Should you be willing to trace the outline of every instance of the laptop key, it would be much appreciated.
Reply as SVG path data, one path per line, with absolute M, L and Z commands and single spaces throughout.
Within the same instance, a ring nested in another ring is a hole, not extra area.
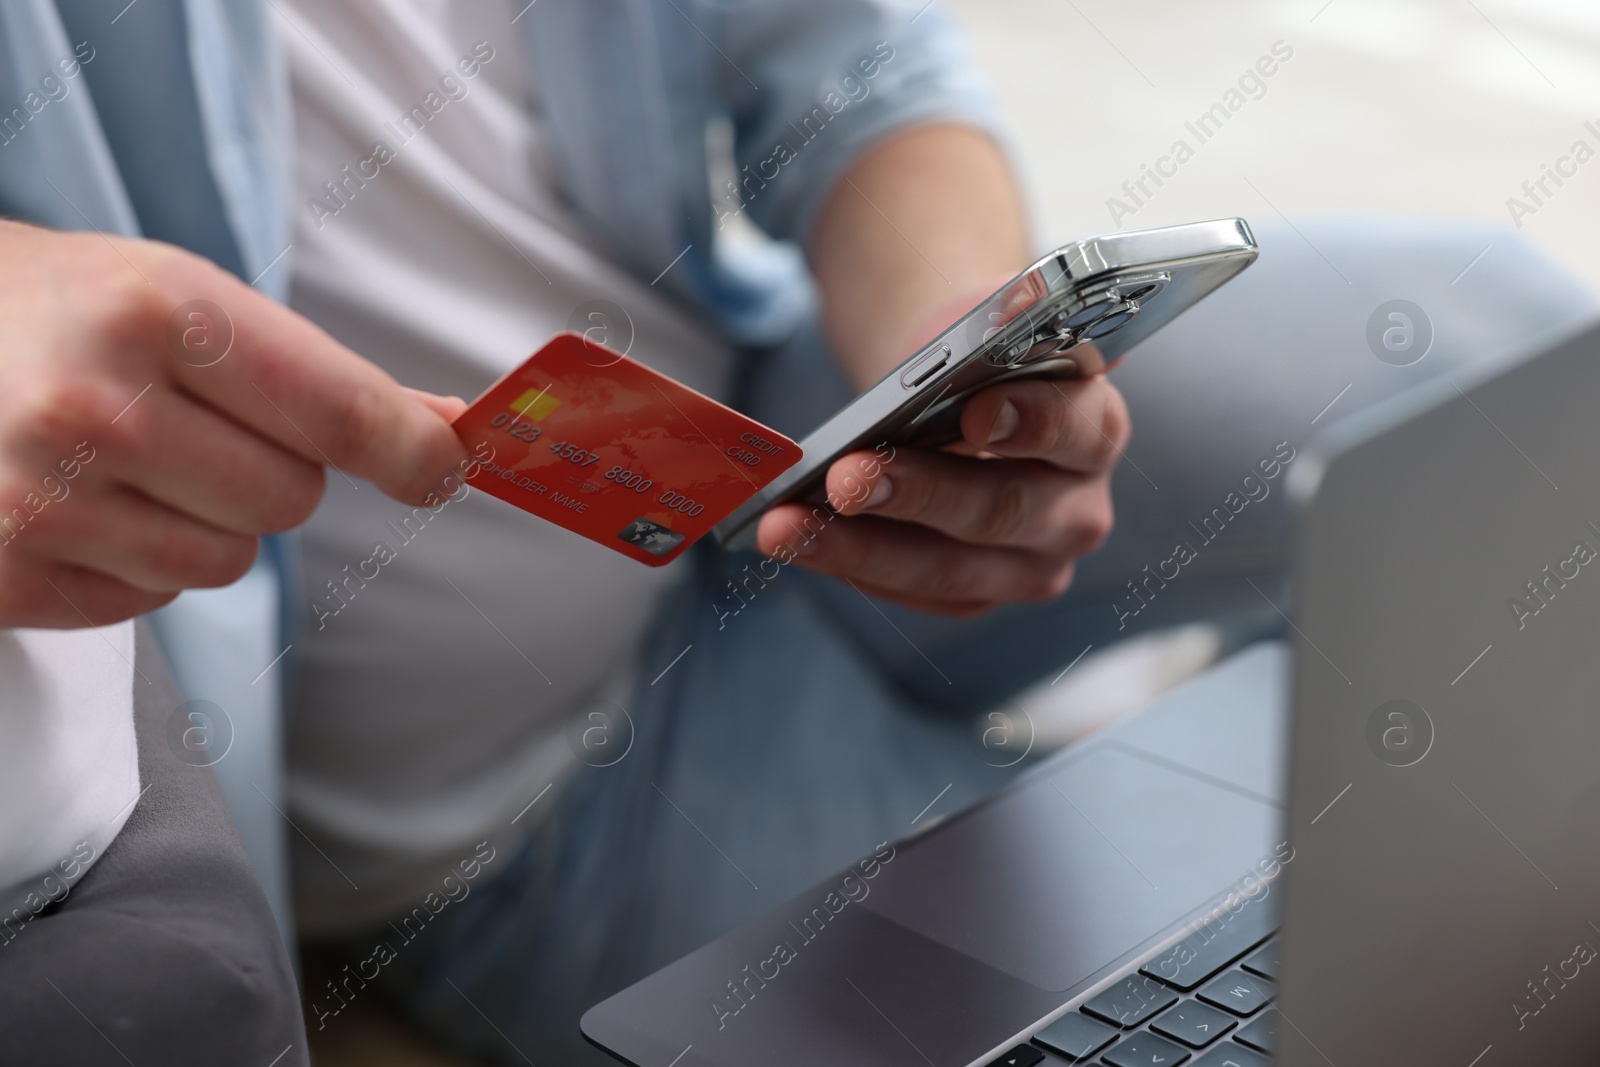
M 1092 998 L 1083 1005 L 1083 1010 L 1124 1029 L 1131 1029 L 1178 1001 L 1178 996 L 1162 984 L 1142 975 L 1134 974 Z
M 1188 1060 L 1192 1054 L 1180 1046 L 1148 1032 L 1140 1032 L 1129 1037 L 1115 1047 L 1103 1057 L 1103 1062 L 1114 1067 L 1174 1067 Z
M 1235 1035 L 1235 1040 L 1240 1041 L 1264 1053 L 1270 1053 L 1277 1038 L 1280 1026 L 1281 1017 L 1276 1009 L 1271 1009 L 1246 1025 Z
M 1163 1015 L 1151 1025 L 1151 1029 L 1193 1048 L 1204 1048 L 1233 1028 L 1238 1023 L 1234 1018 L 1215 1009 L 1193 1001 L 1187 1001 Z
M 1023 1044 L 1015 1047 L 994 1061 L 989 1067 L 1033 1067 L 1045 1058 L 1044 1052 L 1030 1044 Z
M 1264 1007 L 1275 994 L 1274 984 L 1270 980 L 1233 968 L 1200 990 L 1197 995 L 1200 999 L 1236 1015 L 1249 1016 Z
M 1063 1016 L 1033 1036 L 1035 1041 L 1049 1049 L 1075 1060 L 1087 1059 L 1115 1039 L 1118 1033 L 1116 1029 L 1079 1012 L 1073 1012 Z
M 1258 901 L 1245 905 L 1236 913 L 1223 920 L 1210 924 L 1150 961 L 1142 968 L 1141 973 L 1165 982 L 1184 992 L 1192 991 L 1273 933 L 1276 920 L 1275 910 Z
M 1280 941 L 1275 939 L 1243 960 L 1240 965 L 1243 969 L 1275 981 L 1279 978 L 1279 973 L 1281 968 Z
M 1230 1041 L 1206 1053 L 1189 1067 L 1271 1067 L 1271 1061 L 1262 1055 L 1232 1041 Z

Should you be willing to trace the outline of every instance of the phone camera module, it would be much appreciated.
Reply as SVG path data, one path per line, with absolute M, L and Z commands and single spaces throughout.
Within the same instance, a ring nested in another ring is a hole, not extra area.
M 1063 330 L 1082 330 L 1103 318 L 1118 301 L 1120 297 L 1118 290 L 1114 287 L 1095 294 L 1088 303 L 1074 311 L 1070 311 L 1057 319 L 1057 328 Z
M 1122 300 L 1146 303 L 1165 289 L 1170 281 L 1170 275 L 1164 271 L 1152 274 L 1148 274 L 1125 277 L 1117 281 L 1116 288 Z
M 1140 305 L 1135 300 L 1128 300 L 1107 310 L 1105 314 L 1082 331 L 1082 339 L 1087 340 L 1094 340 L 1105 336 L 1127 325 L 1140 311 Z
M 987 357 L 989 362 L 996 366 L 1008 367 L 1016 364 L 1024 359 L 1035 343 L 1031 334 L 1012 343 L 999 346 L 989 353 Z
M 1165 283 L 1160 281 L 1143 283 L 1133 287 L 1125 293 L 1125 298 L 1132 301 L 1146 301 L 1158 293 L 1165 287 Z

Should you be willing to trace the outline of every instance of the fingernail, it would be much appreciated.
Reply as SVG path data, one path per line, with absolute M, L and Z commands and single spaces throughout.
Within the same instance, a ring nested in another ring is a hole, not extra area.
M 1011 437 L 1016 431 L 1020 422 L 1020 414 L 1013 402 L 1008 400 L 1003 402 L 1002 406 L 990 430 L 986 443 L 993 444 L 1001 442 Z
M 869 510 L 880 506 L 891 497 L 893 490 L 892 482 L 887 476 L 883 476 L 878 481 L 864 501 L 862 506 L 864 510 Z

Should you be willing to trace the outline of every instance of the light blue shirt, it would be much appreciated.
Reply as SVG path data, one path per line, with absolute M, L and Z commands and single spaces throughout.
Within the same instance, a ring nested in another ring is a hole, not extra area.
M 812 308 L 812 294 L 799 247 L 843 171 L 867 148 L 892 131 L 935 120 L 996 128 L 992 101 L 966 58 L 964 41 L 949 20 L 923 0 L 536 0 L 516 17 L 545 131 L 558 163 L 562 191 L 612 258 L 641 278 L 654 279 L 738 346 L 771 346 L 788 338 Z M 251 0 L 6 0 L 0 4 L 0 214 L 54 228 L 163 239 L 205 256 L 281 301 L 287 293 L 292 255 L 288 166 L 292 144 L 287 76 L 271 5 Z M 291 538 L 268 538 L 257 568 L 229 589 L 188 593 L 153 618 L 184 693 L 228 709 L 239 736 L 231 758 L 216 769 L 272 906 L 289 937 L 283 823 L 256 795 L 282 806 L 278 698 L 293 639 L 281 608 L 294 560 Z M 707 130 L 715 119 L 732 126 L 736 188 L 712 197 Z M 775 241 L 737 244 L 718 239 L 731 204 Z
M 647 280 L 683 254 L 663 283 L 737 343 L 763 345 L 784 340 L 808 309 L 802 262 L 795 252 L 840 174 L 865 148 L 896 128 L 941 119 L 994 127 L 993 103 L 966 58 L 962 36 L 933 5 L 875 0 L 538 0 L 517 19 L 542 115 L 561 168 L 563 191 L 616 260 Z M 287 172 L 290 144 L 286 76 L 268 4 L 245 0 L 9 0 L 0 7 L 0 212 L 54 227 L 157 237 L 197 250 L 281 299 L 290 274 L 279 255 L 289 246 Z M 741 198 L 750 219 L 783 244 L 738 252 L 717 239 L 719 213 L 710 196 L 705 129 L 715 116 L 731 119 Z M 91 58 L 70 78 L 56 64 L 82 43 Z

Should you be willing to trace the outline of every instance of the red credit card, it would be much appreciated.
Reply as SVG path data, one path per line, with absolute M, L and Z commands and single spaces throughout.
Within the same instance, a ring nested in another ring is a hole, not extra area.
M 529 512 L 653 567 L 670 562 L 738 507 L 802 457 L 796 442 L 695 391 L 577 333 L 564 332 L 494 384 L 452 423 L 468 450 L 492 456 L 467 483 Z

